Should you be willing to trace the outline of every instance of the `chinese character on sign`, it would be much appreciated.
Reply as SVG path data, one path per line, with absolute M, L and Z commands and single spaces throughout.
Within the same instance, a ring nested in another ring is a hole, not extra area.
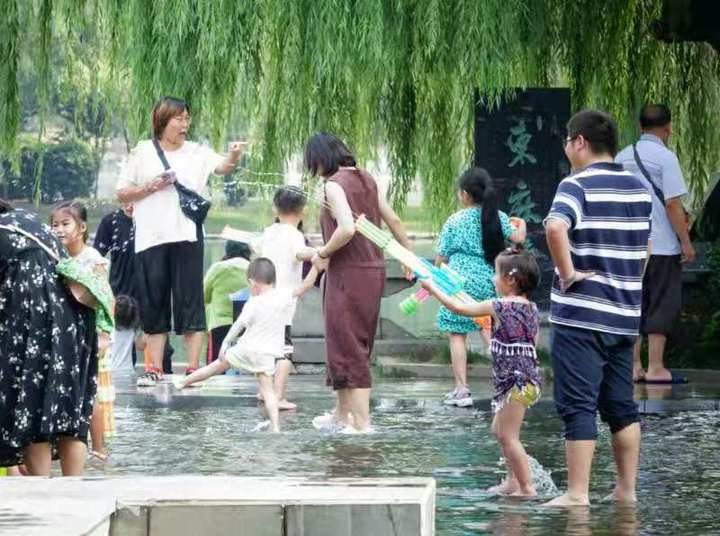
M 513 167 L 517 164 L 523 164 L 528 163 L 533 164 L 537 163 L 537 158 L 528 151 L 528 146 L 532 136 L 527 130 L 524 119 L 518 119 L 516 125 L 510 128 L 510 134 L 507 139 L 506 144 L 514 156 L 508 167 Z

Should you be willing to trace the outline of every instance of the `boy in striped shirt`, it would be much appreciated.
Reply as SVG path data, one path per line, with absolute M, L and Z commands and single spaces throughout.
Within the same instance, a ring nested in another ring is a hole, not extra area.
M 545 223 L 548 246 L 556 267 L 552 290 L 550 322 L 554 325 L 551 348 L 554 376 L 554 394 L 557 410 L 564 422 L 568 471 L 568 492 L 547 504 L 553 506 L 587 505 L 590 474 L 597 435 L 596 416 L 598 409 L 602 419 L 610 428 L 618 475 L 613 496 L 619 502 L 636 502 L 635 487 L 639 454 L 640 432 L 637 406 L 633 398 L 633 346 L 638 335 L 641 314 L 643 273 L 648 255 L 652 205 L 650 193 L 639 179 L 612 160 L 617 151 L 617 133 L 615 124 L 611 117 L 599 111 L 585 110 L 574 115 L 568 123 L 565 150 L 574 172 L 560 183 Z

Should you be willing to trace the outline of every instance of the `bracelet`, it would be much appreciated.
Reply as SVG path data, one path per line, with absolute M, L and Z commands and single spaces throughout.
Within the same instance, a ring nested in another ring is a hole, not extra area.
M 320 248 L 317 252 L 317 254 L 320 259 L 324 259 L 324 260 L 329 258 L 329 255 L 324 255 L 322 254 Z

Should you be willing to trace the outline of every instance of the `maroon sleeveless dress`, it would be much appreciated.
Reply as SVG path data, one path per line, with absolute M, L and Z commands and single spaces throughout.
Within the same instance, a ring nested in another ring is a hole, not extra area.
M 379 318 L 380 305 L 385 279 L 385 263 L 382 250 L 357 232 L 346 245 L 331 256 L 325 277 L 323 302 L 327 367 L 327 385 L 336 390 L 343 389 L 370 388 L 372 383 L 370 368 L 370 360 Z M 376 225 L 381 224 L 377 185 L 372 177 L 365 171 L 356 169 L 342 169 L 326 181 L 335 182 L 343 188 L 354 216 L 363 214 Z M 323 208 L 320 218 L 323 237 L 326 243 L 337 227 L 337 223 L 328 208 Z

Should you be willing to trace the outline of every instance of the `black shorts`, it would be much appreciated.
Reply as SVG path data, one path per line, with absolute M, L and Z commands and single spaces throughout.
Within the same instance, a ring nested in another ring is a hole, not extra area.
M 643 293 L 642 312 L 640 332 L 644 335 L 651 334 L 661 334 L 668 335 L 673 331 L 681 309 L 682 297 L 682 268 L 679 255 L 668 256 L 664 255 L 651 255 L 643 280 Z
M 203 240 L 193 242 L 184 241 L 158 245 L 136 254 L 138 300 L 143 331 L 148 334 L 168 333 L 171 329 L 171 315 L 175 331 L 178 335 L 206 330 L 206 324 L 203 287 Z

